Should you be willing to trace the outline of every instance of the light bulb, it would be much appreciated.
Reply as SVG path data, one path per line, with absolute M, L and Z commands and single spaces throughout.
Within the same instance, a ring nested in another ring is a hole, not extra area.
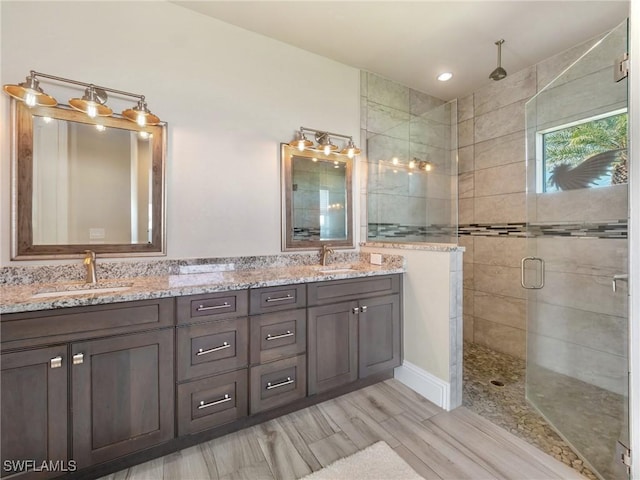
M 347 155 L 350 159 L 354 158 L 355 154 L 354 148 L 349 148 L 348 151 Z
M 409 163 L 409 168 L 411 169 L 415 168 L 415 161 L 413 160 L 412 159 Z
M 146 118 L 144 114 L 143 113 L 139 113 L 136 118 L 136 122 L 139 126 L 144 127 L 146 124 Z
M 86 110 L 87 115 L 91 118 L 95 118 L 97 115 L 97 109 L 96 105 L 92 104 L 88 104 L 87 107 L 87 112 Z
M 432 165 L 429 163 L 428 162 L 425 166 L 425 171 L 431 171 L 432 169 Z
M 96 130 L 100 132 L 104 132 L 106 129 L 106 127 L 104 125 L 98 124 L 96 125 L 95 126 Z
M 32 107 L 36 105 L 36 95 L 30 92 L 27 92 L 24 98 L 24 101 L 28 107 Z
M 305 147 L 305 143 L 303 139 L 300 139 L 298 142 L 298 143 L 297 147 L 299 151 L 304 151 Z
M 392 160 L 392 164 L 394 165 L 398 165 L 399 160 L 398 159 L 397 157 L 393 157 Z
M 323 151 L 323 152 L 325 155 L 329 155 L 331 152 L 331 146 L 328 144 L 324 146 Z

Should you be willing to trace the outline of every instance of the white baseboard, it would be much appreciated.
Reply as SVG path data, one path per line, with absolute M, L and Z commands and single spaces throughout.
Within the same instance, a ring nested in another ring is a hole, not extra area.
M 448 411 L 451 409 L 450 402 L 450 384 L 415 365 L 404 360 L 402 365 L 394 369 L 394 378 L 421 395 L 438 406 Z

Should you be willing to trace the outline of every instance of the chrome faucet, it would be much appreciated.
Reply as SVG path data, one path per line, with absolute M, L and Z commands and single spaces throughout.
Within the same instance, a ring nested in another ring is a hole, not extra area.
M 321 248 L 321 257 L 320 262 L 322 266 L 326 266 L 330 254 L 334 253 L 334 250 L 330 248 L 328 244 L 323 244 Z
M 86 250 L 85 253 L 84 262 L 83 262 L 86 268 L 86 276 L 85 281 L 86 283 L 95 284 L 97 283 L 96 266 L 96 256 L 95 252 L 90 250 Z

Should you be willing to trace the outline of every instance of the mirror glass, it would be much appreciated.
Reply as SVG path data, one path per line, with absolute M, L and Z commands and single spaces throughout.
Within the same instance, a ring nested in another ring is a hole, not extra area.
M 14 233 L 13 258 L 76 255 L 89 248 L 99 254 L 124 255 L 164 254 L 163 198 L 165 135 L 166 125 L 141 127 L 123 118 L 107 117 L 92 119 L 80 112 L 61 107 L 41 107 L 29 109 L 22 102 L 14 102 L 14 209 Z
M 322 243 L 333 246 L 353 247 L 352 222 L 352 193 L 351 188 L 352 160 L 345 155 L 336 154 L 326 155 L 320 152 L 306 150 L 302 152 L 283 143 L 282 150 L 283 194 L 283 250 L 289 250 L 321 247 Z

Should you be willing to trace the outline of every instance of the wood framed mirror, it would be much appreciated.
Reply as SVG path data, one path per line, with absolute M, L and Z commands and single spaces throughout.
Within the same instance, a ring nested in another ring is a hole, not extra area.
M 165 176 L 166 124 L 143 127 L 121 117 L 89 117 L 85 114 L 63 106 L 29 108 L 23 102 L 11 101 L 12 149 L 12 260 L 75 257 L 90 249 L 103 256 L 165 255 Z
M 286 144 L 281 144 L 282 209 L 282 251 L 312 249 L 319 248 L 325 244 L 333 247 L 354 248 L 353 223 L 353 203 L 352 182 L 353 160 L 346 155 L 338 154 L 325 155 L 321 152 L 312 150 L 301 151 Z

